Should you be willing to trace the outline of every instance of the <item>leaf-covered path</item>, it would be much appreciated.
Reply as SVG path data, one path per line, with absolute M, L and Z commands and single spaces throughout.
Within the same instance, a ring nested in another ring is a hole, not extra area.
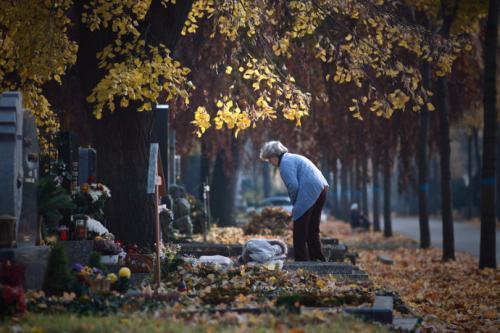
M 455 222 L 454 226 L 455 246 L 456 250 L 466 252 L 478 258 L 479 257 L 480 241 L 480 225 L 478 224 L 462 222 Z M 418 241 L 419 239 L 419 226 L 417 217 L 397 217 L 393 219 L 392 226 L 393 230 L 400 233 L 408 236 Z M 442 223 L 440 219 L 436 218 L 430 218 L 431 245 L 442 249 Z M 497 264 L 498 266 L 500 255 L 500 247 L 497 246 L 496 251 Z M 496 236 L 497 244 L 499 244 L 500 238 L 500 230 L 496 229 Z

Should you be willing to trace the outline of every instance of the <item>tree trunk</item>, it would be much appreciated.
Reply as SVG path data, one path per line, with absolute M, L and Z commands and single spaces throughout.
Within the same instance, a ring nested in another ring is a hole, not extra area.
M 484 57 L 485 64 L 484 99 L 484 120 L 482 178 L 481 195 L 481 229 L 480 252 L 479 267 L 483 268 L 487 267 L 496 268 L 496 248 L 495 237 L 496 233 L 495 208 L 495 182 L 496 128 L 497 120 L 496 97 L 496 72 L 497 68 L 496 59 L 498 27 L 499 2 L 495 0 L 490 0 L 489 5 L 489 11 L 486 31 Z
M 355 163 L 354 161 L 348 166 L 350 167 L 348 171 L 349 177 L 349 204 L 356 202 L 356 197 L 355 193 L 356 189 L 355 182 L 355 170 L 354 172 L 355 167 Z
M 378 159 L 374 158 L 376 159 L 372 159 L 373 173 L 372 177 L 373 179 L 373 225 L 374 231 L 381 231 L 380 224 L 379 200 L 380 195 L 379 174 L 379 164 Z
M 449 125 L 448 113 L 449 107 L 447 81 L 444 77 L 437 80 L 437 94 L 439 114 L 440 124 L 440 146 L 441 168 L 441 186 L 442 208 L 443 238 L 443 260 L 455 260 L 454 239 L 454 233 L 452 209 L 451 173 L 450 164 L 450 156 L 451 152 L 450 148 Z
M 387 148 L 384 149 L 383 164 L 383 168 L 384 190 L 384 237 L 391 237 L 392 235 L 391 207 L 391 164 L 390 155 Z
M 340 214 L 339 213 L 339 205 L 337 191 L 338 193 L 338 171 L 336 163 L 336 159 L 333 168 L 333 175 L 332 188 L 330 191 L 332 199 L 332 210 L 333 216 L 339 218 Z
M 430 247 L 431 240 L 430 239 L 429 219 L 428 212 L 428 193 L 429 187 L 428 183 L 427 150 L 428 140 L 429 118 L 427 107 L 424 105 L 421 111 L 420 116 L 419 141 L 417 155 L 418 163 L 418 176 L 419 180 L 418 193 L 419 221 L 420 233 L 420 248 L 426 248 Z M 424 62 L 422 69 L 423 82 L 425 87 L 429 87 L 429 75 L 430 69 L 428 63 Z
M 500 168 L 498 164 L 500 160 L 500 134 L 499 136 L 500 130 L 500 122 L 497 122 L 496 144 L 497 155 L 496 156 L 496 211 L 497 221 L 500 221 Z
M 202 185 L 201 184 L 205 184 L 210 184 L 210 178 L 209 180 L 210 170 L 210 163 L 207 152 L 207 146 L 206 139 L 202 137 L 201 142 L 200 165 L 200 181 L 201 183 L 199 187 L 199 189 L 198 196 L 200 201 L 203 202 L 204 198 L 204 189 Z
M 475 170 L 475 174 L 473 171 L 473 181 L 472 186 L 474 196 L 473 197 L 473 202 L 476 207 L 480 206 L 481 198 L 480 200 L 481 194 L 481 156 L 481 152 L 479 146 L 479 135 L 477 129 L 473 129 L 472 134 L 472 142 L 474 151 L 475 163 L 476 167 Z
M 369 214 L 368 201 L 368 168 L 367 164 L 368 160 L 366 156 L 366 154 L 363 158 L 362 163 L 362 184 L 361 182 L 362 188 L 362 200 L 363 212 L 366 218 L 368 218 Z
M 348 211 L 349 213 L 348 204 L 348 168 L 347 163 L 343 160 L 342 160 L 340 172 L 341 189 L 340 208 L 340 218 L 346 221 L 348 220 Z
M 232 139 L 231 150 L 231 160 L 229 160 L 225 150 L 220 150 L 217 155 L 213 173 L 211 191 L 211 212 L 218 225 L 222 227 L 230 226 L 234 225 L 234 220 L 233 215 L 235 199 L 236 181 L 237 172 L 239 160 L 239 154 L 238 145 L 235 139 Z
M 102 120 L 83 120 L 90 116 L 82 117 L 82 122 L 87 121 L 93 137 L 92 142 L 98 153 L 97 166 L 99 179 L 110 187 L 112 195 L 106 207 L 106 216 L 110 226 L 110 231 L 125 242 L 141 245 L 153 244 L 154 240 L 153 216 L 156 210 L 152 196 L 146 194 L 146 185 L 149 154 L 149 145 L 152 141 L 153 112 L 138 113 L 132 103 L 126 108 L 117 107 L 113 114 L 105 113 Z M 108 31 L 91 32 L 85 27 L 78 25 L 74 33 L 79 42 L 77 62 L 74 73 L 78 78 L 80 91 L 74 93 L 87 97 L 105 73 L 97 67 L 96 53 L 111 41 Z M 148 44 L 157 45 L 161 42 L 173 51 L 188 13 L 192 4 L 192 0 L 164 8 L 159 0 L 154 0 L 149 10 Z M 80 23 L 83 8 L 83 1 L 77 1 L 75 5 L 77 19 Z M 83 102 L 88 113 L 90 107 Z M 162 156 L 165 163 L 169 156 Z M 76 123 L 76 127 L 82 126 Z
M 480 178 L 481 164 L 482 166 L 481 159 L 481 153 L 479 145 L 479 133 L 478 129 L 473 129 L 472 132 L 472 136 L 473 140 L 476 164 L 476 168 L 478 176 L 478 178 Z
M 468 197 L 467 211 L 466 215 L 467 219 L 471 219 L 472 217 L 472 213 L 474 202 L 474 190 L 473 182 L 475 181 L 474 178 L 472 170 L 472 135 L 468 133 L 467 138 L 467 172 L 468 180 L 467 199 Z

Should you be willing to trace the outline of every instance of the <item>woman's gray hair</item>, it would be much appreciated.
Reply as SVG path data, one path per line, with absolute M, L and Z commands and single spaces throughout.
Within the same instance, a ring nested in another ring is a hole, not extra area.
M 266 161 L 270 159 L 273 156 L 279 157 L 283 154 L 288 152 L 288 150 L 281 142 L 277 141 L 270 141 L 265 143 L 262 147 L 260 151 L 260 159 Z

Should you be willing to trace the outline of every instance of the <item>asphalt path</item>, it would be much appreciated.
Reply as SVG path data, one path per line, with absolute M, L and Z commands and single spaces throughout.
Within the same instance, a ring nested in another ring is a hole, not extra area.
M 454 222 L 455 251 L 463 251 L 469 253 L 478 258 L 479 258 L 480 242 L 480 225 L 478 224 L 463 222 Z M 419 231 L 418 217 L 393 217 L 392 222 L 393 231 L 406 235 L 418 241 L 420 236 Z M 434 218 L 430 218 L 431 245 L 433 246 L 442 248 L 442 223 L 440 219 Z M 496 234 L 496 256 L 497 264 L 498 266 L 500 255 L 500 245 L 499 247 L 500 232 L 497 227 Z M 383 219 L 380 220 L 383 227 Z

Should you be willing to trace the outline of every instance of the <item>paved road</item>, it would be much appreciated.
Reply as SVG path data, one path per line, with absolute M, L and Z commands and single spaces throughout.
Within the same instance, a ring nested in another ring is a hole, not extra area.
M 480 238 L 480 228 L 479 224 L 474 224 L 462 222 L 454 222 L 455 249 L 458 251 L 462 251 L 467 252 L 479 258 Z M 419 239 L 419 231 L 418 218 L 414 217 L 394 217 L 392 223 L 393 230 L 406 235 L 418 241 Z M 442 223 L 440 219 L 433 219 L 430 220 L 431 242 L 432 246 L 442 247 Z M 496 254 L 497 264 L 499 263 L 500 255 L 500 246 L 499 242 L 500 238 L 500 230 L 496 229 Z M 383 227 L 383 218 L 381 221 Z

